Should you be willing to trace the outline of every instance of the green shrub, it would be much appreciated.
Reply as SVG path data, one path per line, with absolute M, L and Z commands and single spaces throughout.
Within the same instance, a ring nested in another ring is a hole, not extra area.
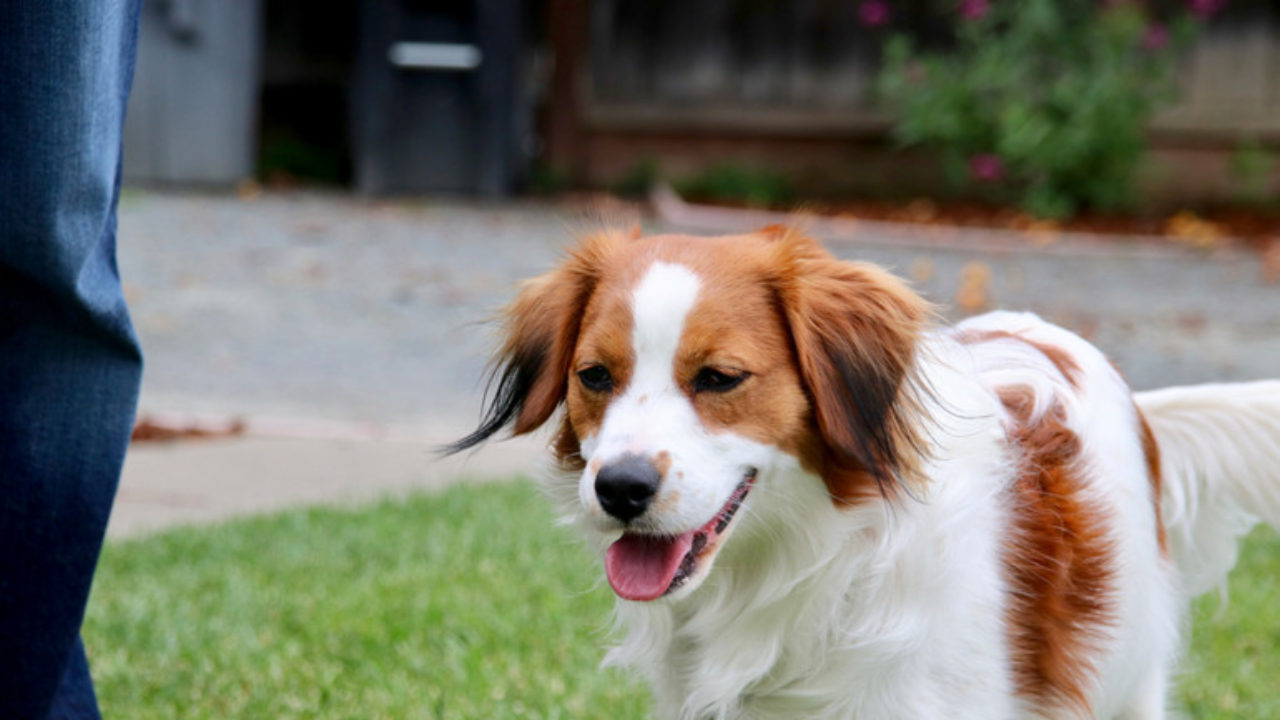
M 796 193 L 790 180 L 784 175 L 776 171 L 721 159 L 691 174 L 669 181 L 680 196 L 693 201 L 742 205 L 750 207 L 774 207 L 787 206 L 795 201 Z M 655 157 L 646 157 L 634 163 L 607 187 L 611 192 L 625 198 L 645 198 L 656 184 L 669 178 Z
M 683 196 L 692 200 L 722 203 L 734 203 L 754 207 L 781 207 L 795 202 L 796 194 L 793 186 L 786 176 L 778 172 L 729 162 L 722 162 L 713 165 L 693 176 L 675 183 L 676 190 Z
M 1110 210 L 1126 207 L 1133 200 L 1134 174 L 1146 149 L 1145 130 L 1154 109 L 1172 97 L 1174 57 L 1193 35 L 1194 23 L 1187 11 L 1176 11 L 1164 22 L 1157 21 L 1143 3 L 1088 0 L 1022 0 L 1018 2 L 963 0 L 956 6 L 954 43 L 945 50 L 921 50 L 902 34 L 889 39 L 878 91 L 896 115 L 894 135 L 903 145 L 936 149 L 950 181 L 994 200 L 1015 200 L 1034 215 L 1064 217 L 1084 208 Z
M 1233 185 L 1234 202 L 1256 208 L 1274 208 L 1275 199 L 1271 190 L 1272 182 L 1280 163 L 1276 152 L 1267 148 L 1255 139 L 1249 139 L 1237 145 L 1230 156 L 1229 169 Z
M 641 199 L 647 197 L 652 188 L 661 178 L 660 165 L 654 157 L 646 157 L 632 164 L 616 181 L 611 184 L 609 189 L 615 194 L 625 198 Z
M 558 168 L 544 162 L 535 162 L 531 167 L 526 184 L 526 189 L 531 193 L 537 195 L 555 195 L 565 192 L 573 187 L 573 182 L 571 176 L 566 170 Z

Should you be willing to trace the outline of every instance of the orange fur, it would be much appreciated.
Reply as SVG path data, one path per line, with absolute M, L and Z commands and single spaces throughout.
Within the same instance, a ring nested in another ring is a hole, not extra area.
M 836 260 L 807 237 L 775 228 L 757 234 L 720 237 L 655 236 L 612 244 L 610 257 L 601 258 L 594 291 L 583 312 L 583 330 L 571 361 L 574 368 L 600 362 L 610 369 L 617 393 L 625 389 L 634 359 L 630 355 L 630 297 L 648 265 L 657 260 L 688 266 L 703 281 L 698 301 L 687 318 L 674 369 L 675 378 L 709 427 L 726 429 L 783 448 L 824 478 L 836 503 L 853 503 L 871 492 L 891 492 L 898 481 L 911 477 L 919 458 L 921 426 L 915 414 L 911 376 L 917 337 L 929 316 L 929 306 L 900 281 L 874 266 Z M 584 437 L 598 430 L 610 397 L 585 391 L 570 381 L 567 394 L 568 420 L 556 448 L 575 449 L 568 436 Z M 731 393 L 693 393 L 691 382 L 703 366 L 750 374 L 750 380 Z
M 1159 548 L 1163 557 L 1169 557 L 1167 533 L 1163 517 L 1162 505 L 1163 495 L 1163 482 L 1159 447 L 1153 432 L 1144 414 L 1135 406 L 1139 421 L 1140 436 L 1151 484 Z
M 872 486 L 882 493 L 891 493 L 899 482 L 912 483 L 922 453 L 924 432 L 913 375 L 917 339 L 932 315 L 930 306 L 900 280 L 869 264 L 839 261 L 820 248 L 814 240 L 794 233 L 773 229 L 769 232 L 775 239 L 775 286 L 789 323 L 800 372 L 810 397 L 824 453 L 822 474 L 834 499 L 840 503 L 857 502 Z
M 1095 670 L 1090 660 L 1101 632 L 1114 619 L 1111 598 L 1115 571 L 1111 544 L 1106 535 L 1107 514 L 1083 495 L 1086 469 L 1080 461 L 1080 439 L 1065 426 L 1065 410 L 1057 401 L 1041 418 L 1030 417 L 1034 399 L 1030 390 L 1019 386 L 999 389 L 1000 398 L 1010 413 L 1009 435 L 1020 455 L 1020 472 L 1009 493 L 1013 519 L 1005 559 L 1011 589 L 1008 619 L 1018 693 L 1086 713 L 1089 681 Z

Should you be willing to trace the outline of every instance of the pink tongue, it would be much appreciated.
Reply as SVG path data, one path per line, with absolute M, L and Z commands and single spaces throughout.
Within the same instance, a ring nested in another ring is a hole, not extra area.
M 627 533 L 609 547 L 606 554 L 605 569 L 610 584 L 618 596 L 632 601 L 651 601 L 663 595 L 671 585 L 684 557 L 691 548 L 695 531 L 690 531 L 673 538 L 660 538 L 651 536 Z

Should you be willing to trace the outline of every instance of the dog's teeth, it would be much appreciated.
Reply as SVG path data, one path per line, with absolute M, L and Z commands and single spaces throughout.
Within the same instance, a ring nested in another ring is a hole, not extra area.
M 698 556 L 705 548 L 708 542 L 707 532 L 713 532 L 718 535 L 724 531 L 744 501 L 750 489 L 750 482 L 756 473 L 752 472 L 748 479 L 739 486 L 726 504 L 717 515 L 717 524 L 713 530 L 705 532 L 698 532 L 693 537 L 691 547 L 684 557 L 667 590 L 668 594 L 685 583 L 694 572 L 698 561 Z
M 683 584 L 694 571 L 697 560 L 697 554 L 705 547 L 707 540 L 705 533 L 697 533 L 693 539 L 691 549 L 687 552 L 668 589 L 668 593 Z
M 735 492 L 731 497 L 728 503 L 721 511 L 718 516 L 719 519 L 715 528 L 717 534 L 723 532 L 740 507 L 746 496 L 749 486 L 744 482 Z

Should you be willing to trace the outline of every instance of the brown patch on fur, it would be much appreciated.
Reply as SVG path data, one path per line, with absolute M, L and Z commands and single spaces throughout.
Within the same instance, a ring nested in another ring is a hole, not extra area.
M 1162 557 L 1169 559 L 1167 531 L 1163 518 L 1162 504 L 1163 500 L 1163 480 L 1159 446 L 1152 430 L 1139 406 L 1134 402 L 1134 408 L 1138 418 L 1140 439 L 1148 472 L 1148 478 L 1152 488 L 1152 497 L 1155 515 L 1158 546 Z M 1128 386 L 1124 373 L 1114 360 L 1108 358 L 1108 362 L 1117 376 Z
M 552 444 L 551 449 L 554 458 L 562 469 L 572 471 L 582 471 L 586 465 L 585 460 L 582 456 L 579 439 L 566 416 L 562 420 Z M 594 469 L 598 471 L 598 466 Z
M 495 356 L 481 425 L 469 435 L 443 448 L 447 452 L 456 452 L 475 446 L 508 426 L 516 436 L 532 431 L 546 422 L 565 398 L 571 358 L 577 342 L 584 310 L 593 296 L 601 274 L 602 263 L 624 239 L 616 233 L 600 232 L 585 239 L 557 269 L 526 282 L 505 313 L 505 341 Z M 572 428 L 562 427 L 554 450 L 561 459 L 570 459 L 578 454 Z
M 648 264 L 642 260 L 650 255 L 647 239 L 639 238 L 613 246 L 611 254 L 601 259 L 600 274 L 595 290 L 581 316 L 582 329 L 577 345 L 573 351 L 573 360 L 566 392 L 567 419 L 578 438 L 598 433 L 609 404 L 625 390 L 634 369 L 635 359 L 632 344 L 633 321 L 631 303 L 634 290 Z M 594 391 L 584 387 L 573 375 L 577 370 L 592 364 L 602 364 L 609 372 L 613 381 L 613 389 L 607 392 Z
M 656 497 L 650 506 L 649 511 L 658 515 L 665 513 L 677 506 L 683 496 L 677 489 L 671 488 L 666 488 Z
M 1049 360 L 1072 388 L 1079 389 L 1080 367 L 1072 355 L 1058 346 L 1038 341 L 1016 332 L 1001 330 L 992 330 L 984 331 L 970 330 L 955 334 L 955 339 L 962 344 L 979 344 L 1004 339 L 1014 340 L 1025 344 L 1037 350 Z
M 554 271 L 527 282 L 507 312 L 508 339 L 501 356 L 514 357 L 531 352 L 544 354 L 543 364 L 524 401 L 513 427 L 514 434 L 522 434 L 537 428 L 547 420 L 564 397 L 570 362 L 580 329 L 579 320 L 599 278 L 600 264 L 615 241 L 610 235 L 604 234 L 590 238 L 573 253 L 568 261 Z
M 1088 693 L 1097 670 L 1090 661 L 1105 627 L 1114 621 L 1112 594 L 1114 583 L 1113 547 L 1106 535 L 1107 513 L 1082 493 L 1087 468 L 1082 464 L 1080 439 L 1065 425 L 1066 410 L 1056 399 L 1042 417 L 1030 417 L 1036 396 L 1028 387 L 1002 387 L 997 391 L 1011 418 L 1007 431 L 1015 452 L 1020 453 L 1020 472 L 1008 492 L 1012 524 L 1004 560 L 1010 586 L 1008 616 L 1011 649 L 1017 692 L 1045 705 L 1057 705 L 1087 714 Z
M 660 478 L 665 478 L 671 467 L 672 463 L 672 459 L 670 454 L 667 450 L 662 450 L 657 453 L 651 463 L 658 473 Z
M 748 236 L 736 238 L 708 238 L 681 247 L 675 260 L 693 270 L 701 278 L 698 301 L 687 315 L 673 370 L 676 381 L 692 403 L 702 422 L 710 428 L 726 430 L 792 452 L 807 430 L 808 404 L 792 358 L 787 327 L 767 279 L 768 256 L 766 244 Z M 747 375 L 739 386 L 727 392 L 696 391 L 695 378 L 706 367 L 733 375 Z
M 1162 556 L 1168 559 L 1167 531 L 1164 523 L 1162 509 L 1163 483 L 1159 447 L 1153 432 L 1140 408 L 1135 407 L 1139 421 L 1141 442 L 1147 466 L 1149 479 L 1152 486 L 1152 495 L 1155 514 L 1158 544 Z
M 508 426 L 516 436 L 532 431 L 546 422 L 565 399 L 571 358 L 578 339 L 584 311 L 595 294 L 604 263 L 627 238 L 615 232 L 604 231 L 586 237 L 561 265 L 554 270 L 524 283 L 516 298 L 505 311 L 505 342 L 495 355 L 486 400 L 486 407 L 479 427 L 469 435 L 443 448 L 446 452 L 456 452 L 476 446 Z M 561 457 L 573 457 L 577 439 L 568 437 L 562 426 L 556 450 Z

